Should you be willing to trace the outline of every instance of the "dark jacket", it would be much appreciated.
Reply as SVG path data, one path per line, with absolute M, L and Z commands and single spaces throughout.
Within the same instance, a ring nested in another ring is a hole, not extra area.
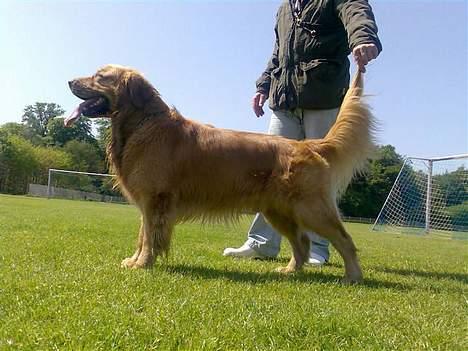
M 382 47 L 377 34 L 377 28 L 371 8 L 367 0 L 310 0 L 305 5 L 299 17 L 295 18 L 292 5 L 289 1 L 285 1 L 279 8 L 275 29 L 276 41 L 273 53 L 265 71 L 257 81 L 257 91 L 269 95 L 269 105 L 272 110 L 291 110 L 296 108 L 311 109 L 329 109 L 339 107 L 349 84 L 349 63 L 348 56 L 353 48 L 361 44 L 374 43 L 381 52 Z

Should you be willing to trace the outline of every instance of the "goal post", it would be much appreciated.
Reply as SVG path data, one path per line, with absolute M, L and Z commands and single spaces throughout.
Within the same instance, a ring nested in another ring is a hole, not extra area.
M 443 234 L 460 233 L 468 239 L 468 154 L 431 158 L 409 157 L 405 160 L 373 226 L 373 230 L 390 232 L 426 234 L 431 233 Z
M 50 168 L 48 171 L 48 179 L 46 193 L 47 199 L 59 197 L 62 198 L 110 202 L 126 202 L 121 193 L 114 189 L 113 182 L 114 175 L 108 174 L 67 170 Z

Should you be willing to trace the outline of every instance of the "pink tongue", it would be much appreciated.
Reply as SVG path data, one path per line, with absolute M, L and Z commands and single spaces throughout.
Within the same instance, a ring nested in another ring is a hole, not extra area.
M 80 118 L 81 114 L 81 109 L 79 105 L 71 114 L 69 117 L 64 120 L 64 123 L 65 127 L 70 127 L 76 120 Z

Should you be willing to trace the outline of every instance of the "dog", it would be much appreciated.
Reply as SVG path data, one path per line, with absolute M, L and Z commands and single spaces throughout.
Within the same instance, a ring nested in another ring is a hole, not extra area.
M 277 272 L 290 273 L 300 270 L 308 258 L 310 243 L 305 231 L 312 231 L 329 240 L 343 258 L 345 267 L 344 283 L 360 282 L 363 277 L 353 241 L 342 224 L 336 202 L 356 172 L 360 171 L 374 150 L 374 118 L 362 97 L 363 79 L 361 72 L 356 74 L 346 94 L 335 124 L 323 139 L 298 141 L 276 136 L 214 128 L 185 118 L 174 108 L 168 106 L 154 87 L 137 70 L 117 65 L 107 65 L 97 71 L 93 76 L 74 79 L 68 83 L 72 93 L 83 101 L 64 123 L 69 126 L 81 116 L 110 118 L 112 127 L 111 140 L 108 146 L 108 159 L 122 193 L 141 211 L 141 223 L 136 252 L 124 260 L 121 266 L 131 268 L 150 268 L 157 256 L 167 256 L 174 226 L 180 222 L 197 218 L 208 220 L 216 219 L 231 220 L 246 212 L 261 212 L 275 229 L 289 240 L 293 254 L 287 266 L 278 268 Z

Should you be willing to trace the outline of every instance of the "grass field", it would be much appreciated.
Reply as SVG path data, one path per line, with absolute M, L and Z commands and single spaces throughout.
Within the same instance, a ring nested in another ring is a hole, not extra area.
M 467 334 L 468 248 L 466 241 L 371 233 L 368 225 L 347 225 L 358 247 L 366 281 L 359 286 L 343 286 L 338 282 L 343 273 L 343 262 L 333 250 L 330 264 L 320 269 L 309 267 L 303 272 L 285 277 L 271 271 L 287 261 L 291 251 L 286 243 L 277 261 L 253 261 L 224 258 L 221 254 L 225 246 L 242 244 L 251 218 L 243 218 L 239 224 L 202 226 L 195 223 L 178 226 L 169 260 L 157 263 L 150 271 L 122 270 L 119 266 L 121 260 L 133 252 L 138 226 L 138 213 L 132 206 L 60 200 L 50 200 L 0 195 L 0 350 L 177 350 L 421 350 L 425 349 L 468 350 Z

